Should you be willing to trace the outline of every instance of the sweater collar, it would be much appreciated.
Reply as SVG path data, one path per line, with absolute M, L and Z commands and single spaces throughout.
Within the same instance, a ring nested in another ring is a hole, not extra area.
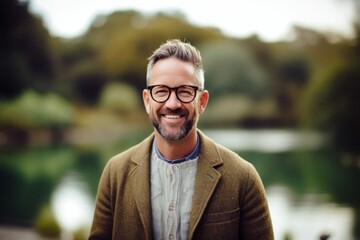
M 177 164 L 192 160 L 196 159 L 198 157 L 200 150 L 200 138 L 198 135 L 197 140 L 194 150 L 187 156 L 182 158 L 181 158 L 173 160 L 169 160 L 164 157 L 160 152 L 157 146 L 155 139 L 154 138 L 153 145 L 153 149 L 159 158 L 160 159 L 170 164 Z

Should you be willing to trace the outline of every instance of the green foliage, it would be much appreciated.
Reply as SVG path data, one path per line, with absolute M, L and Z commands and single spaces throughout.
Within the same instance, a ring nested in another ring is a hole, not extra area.
M 304 86 L 309 79 L 311 73 L 309 64 L 308 64 L 306 56 L 290 56 L 281 61 L 279 65 L 280 65 L 279 70 L 279 78 L 282 83 L 285 84 L 288 82 L 291 83 L 301 86 Z
M 199 44 L 210 39 L 215 39 L 222 38 L 222 35 L 217 31 L 213 29 L 207 29 L 196 27 L 190 24 L 183 19 L 176 16 L 161 14 L 153 16 L 146 16 L 134 11 L 129 11 L 125 12 L 116 12 L 107 17 L 101 17 L 103 23 L 100 28 L 93 26 L 82 40 L 97 48 L 100 63 L 106 74 L 112 78 L 119 78 L 135 87 L 139 92 L 144 88 L 146 71 L 147 59 L 151 54 L 153 50 L 168 39 L 173 38 L 179 38 L 190 42 L 195 45 Z
M 21 93 L 24 89 L 28 88 L 30 84 L 28 79 L 31 74 L 31 71 L 23 54 L 21 53 L 9 53 L 5 55 L 0 55 L 0 98 L 4 98 L 6 99 L 13 98 Z
M 152 51 L 169 38 L 182 38 L 196 45 L 210 38 L 220 38 L 221 34 L 217 31 L 213 29 L 206 29 L 195 27 L 188 23 L 183 19 L 177 16 L 173 16 L 162 14 L 151 16 L 147 16 L 135 11 L 126 11 L 122 12 L 115 12 L 107 16 L 100 16 L 96 19 L 87 33 L 83 36 L 73 40 L 60 42 L 58 49 L 61 59 L 60 74 L 56 79 L 55 88 L 61 93 L 77 102 L 91 106 L 96 106 L 99 100 L 103 87 L 113 79 L 120 79 L 125 83 L 135 87 L 140 94 L 145 85 L 145 81 L 147 58 L 151 55 Z
M 332 133 L 334 142 L 344 150 L 346 151 L 359 153 L 360 140 L 360 113 L 357 109 L 360 102 L 360 70 L 358 65 L 347 65 L 335 69 L 321 81 L 314 85 L 307 99 L 305 110 L 306 113 L 305 118 L 310 125 L 324 129 Z
M 88 42 L 80 41 L 70 42 L 66 43 L 62 42 L 59 47 L 61 59 L 61 73 L 56 77 L 54 85 L 54 90 L 60 94 L 76 102 L 90 106 L 96 106 L 103 87 L 108 80 L 108 78 L 103 68 L 99 64 L 97 50 L 92 47 Z
M 91 106 L 95 106 L 98 101 L 101 94 L 102 90 L 106 83 L 106 77 L 103 72 L 97 68 L 92 68 L 91 63 L 88 68 L 82 69 L 78 72 L 77 72 L 72 80 L 73 92 L 73 98 L 83 103 Z
M 206 87 L 212 93 L 212 97 L 215 98 L 220 95 L 231 94 L 237 93 L 238 94 L 244 94 L 254 98 L 260 98 L 265 96 L 268 91 L 268 82 L 264 71 L 260 65 L 257 62 L 251 52 L 240 44 L 233 41 L 218 41 L 214 42 L 210 42 L 202 46 L 201 50 L 203 58 L 205 71 Z
M 300 53 L 293 53 L 283 57 L 278 61 L 278 65 L 276 71 L 276 81 L 274 85 L 275 94 L 275 98 L 277 102 L 278 108 L 281 109 L 283 116 L 287 118 L 291 122 L 297 122 L 301 114 L 300 109 L 300 100 L 302 99 L 304 90 L 310 79 L 311 73 L 311 68 L 307 57 Z
M 232 128 L 245 125 L 249 127 L 253 127 L 262 122 L 266 121 L 275 115 L 276 111 L 276 106 L 273 100 L 267 98 L 259 100 L 255 100 L 247 95 L 235 94 L 229 94 L 219 98 L 211 104 L 208 105 L 205 113 L 202 117 L 200 123 L 206 127 L 227 128 Z
M 72 234 L 74 235 L 73 238 L 73 240 L 87 240 L 89 235 L 90 230 L 88 230 L 88 229 L 84 227 L 85 228 L 81 228 L 74 232 L 76 233 Z
M 208 106 L 206 111 L 201 120 L 202 123 L 208 126 L 214 126 L 221 127 L 230 126 L 228 127 L 236 126 L 243 119 L 251 113 L 255 104 L 252 99 L 246 96 L 237 94 L 230 94 L 216 100 L 212 104 Z
M 35 227 L 37 232 L 41 235 L 45 237 L 55 238 L 59 238 L 61 233 L 61 229 L 60 226 L 56 220 L 50 208 L 51 207 L 45 206 L 41 211 L 35 222 Z
M 51 39 L 47 31 L 42 24 L 41 20 L 32 15 L 28 11 L 28 3 L 24 1 L 10 0 L 5 0 L 0 2 L 1 15 L 0 44 L 0 98 L 7 99 L 14 98 L 27 88 L 33 88 L 42 91 L 50 90 L 51 84 L 50 78 L 54 75 L 56 66 L 55 55 Z
M 140 109 L 141 103 L 140 104 L 141 96 L 137 92 L 135 88 L 127 84 L 119 83 L 115 82 L 107 85 L 104 89 L 101 95 L 100 102 L 100 107 L 124 114 L 131 114 L 132 112 L 136 112 Z
M 41 95 L 33 91 L 25 91 L 18 99 L 0 104 L 1 113 L 0 120 L 0 126 L 8 126 L 17 127 L 22 129 L 44 127 L 62 127 L 70 125 L 74 118 L 75 112 L 73 106 L 68 102 L 56 94 L 50 93 L 43 95 Z

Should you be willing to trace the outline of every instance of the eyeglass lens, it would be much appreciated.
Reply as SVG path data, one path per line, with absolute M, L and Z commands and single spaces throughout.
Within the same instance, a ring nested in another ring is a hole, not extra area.
M 180 86 L 176 88 L 170 88 L 166 86 L 162 85 L 160 86 L 154 86 L 151 90 L 151 94 L 154 100 L 158 102 L 163 102 L 167 101 L 171 94 L 171 90 L 174 89 L 176 93 L 177 98 L 181 101 L 185 103 L 187 103 L 193 101 L 196 95 L 196 88 L 195 88 L 191 86 Z

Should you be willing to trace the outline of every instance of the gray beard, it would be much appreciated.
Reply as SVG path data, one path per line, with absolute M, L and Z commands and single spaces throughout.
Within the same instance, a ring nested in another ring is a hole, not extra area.
M 189 120 L 182 126 L 180 132 L 177 134 L 170 134 L 168 133 L 161 127 L 159 123 L 152 121 L 152 123 L 153 125 L 160 134 L 163 137 L 168 140 L 174 140 L 172 141 L 179 140 L 180 140 L 186 137 L 191 130 L 193 128 L 194 124 L 193 120 Z

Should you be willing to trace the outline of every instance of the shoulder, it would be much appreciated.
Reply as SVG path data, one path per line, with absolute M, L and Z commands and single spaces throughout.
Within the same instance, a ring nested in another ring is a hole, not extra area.
M 223 161 L 223 165 L 219 167 L 221 168 L 225 168 L 227 172 L 231 172 L 241 175 L 239 176 L 244 176 L 249 177 L 253 175 L 257 175 L 257 172 L 253 164 L 243 158 L 237 153 L 219 144 L 216 144 L 220 156 Z
M 215 164 L 215 165 L 226 164 L 234 165 L 234 166 L 238 165 L 246 168 L 252 166 L 252 164 L 246 160 L 242 158 L 239 154 L 224 146 L 216 142 L 212 139 L 208 137 L 203 133 L 199 130 L 199 134 L 201 141 L 201 145 L 202 149 L 201 153 L 206 156 L 206 158 Z
M 151 148 L 153 139 L 153 135 L 151 135 L 145 139 L 141 142 L 118 154 L 112 157 L 107 163 L 104 169 L 108 169 L 110 171 L 117 171 L 119 168 L 124 169 L 124 167 L 141 164 L 141 162 L 147 161 Z
M 244 179 L 244 180 L 250 178 L 257 177 L 258 174 L 253 164 L 243 158 L 237 153 L 222 145 L 217 143 L 213 140 L 206 136 L 206 135 L 199 131 L 199 133 L 202 143 L 202 148 L 201 153 L 208 162 L 213 166 L 220 172 L 226 173 L 225 176 L 234 175 Z

